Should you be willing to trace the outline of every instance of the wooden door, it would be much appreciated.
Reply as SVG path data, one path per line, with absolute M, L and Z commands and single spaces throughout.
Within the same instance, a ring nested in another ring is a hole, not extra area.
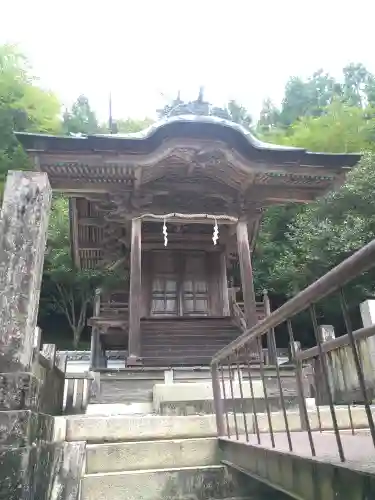
M 176 260 L 172 251 L 156 251 L 152 253 L 152 265 L 153 273 L 151 299 L 151 316 L 174 316 L 179 315 L 179 274 Z
M 195 253 L 186 253 L 184 256 L 184 264 L 181 289 L 182 315 L 191 316 L 207 316 L 209 311 L 208 283 L 206 269 L 206 252 L 197 252 Z
M 152 281 L 150 316 L 205 316 L 209 315 L 209 291 L 206 261 L 206 252 L 163 251 L 154 251 L 152 254 Z

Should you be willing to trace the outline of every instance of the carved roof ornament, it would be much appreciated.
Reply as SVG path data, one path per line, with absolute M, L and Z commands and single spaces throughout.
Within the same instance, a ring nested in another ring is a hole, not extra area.
M 179 91 L 176 101 L 175 99 L 175 106 L 168 112 L 167 117 L 177 116 L 182 115 L 190 114 L 194 115 L 209 116 L 211 115 L 211 105 L 206 101 L 204 101 L 204 88 L 202 85 L 199 90 L 198 97 L 196 100 L 185 103 L 181 100 Z

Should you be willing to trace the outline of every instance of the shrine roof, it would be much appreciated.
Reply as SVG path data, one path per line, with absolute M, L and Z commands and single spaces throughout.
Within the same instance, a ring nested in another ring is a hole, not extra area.
M 163 142 L 173 139 L 186 139 L 221 142 L 241 154 L 244 158 L 256 161 L 286 164 L 290 163 L 308 166 L 319 166 L 333 169 L 353 166 L 360 160 L 361 154 L 345 153 L 323 153 L 310 152 L 303 148 L 278 145 L 264 142 L 255 137 L 252 132 L 240 125 L 231 121 L 213 116 L 193 115 L 188 114 L 168 117 L 157 122 L 141 132 L 125 134 L 109 134 L 58 136 L 21 132 L 16 132 L 16 136 L 25 149 L 29 152 L 42 153 L 80 153 L 84 154 L 96 152 L 120 153 L 133 156 L 151 154 L 162 146 Z

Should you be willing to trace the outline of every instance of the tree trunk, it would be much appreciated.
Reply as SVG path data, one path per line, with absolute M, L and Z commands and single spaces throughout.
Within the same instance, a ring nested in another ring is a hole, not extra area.
M 77 327 L 79 328 L 75 327 L 71 329 L 73 329 L 73 346 L 75 350 L 77 350 L 80 340 L 83 328 Z

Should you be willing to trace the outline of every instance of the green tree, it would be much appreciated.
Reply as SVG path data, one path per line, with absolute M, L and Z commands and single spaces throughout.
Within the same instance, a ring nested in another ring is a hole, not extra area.
M 248 129 L 250 129 L 252 124 L 252 118 L 244 106 L 243 106 L 234 100 L 230 100 L 227 104 L 227 108 L 229 115 L 230 120 L 243 126 Z
M 286 236 L 287 243 L 272 269 L 274 279 L 291 293 L 296 289 L 301 289 L 310 283 L 367 243 L 375 238 L 375 218 L 372 208 L 375 203 L 375 156 L 371 153 L 367 153 L 357 167 L 348 175 L 346 183 L 337 192 L 329 194 L 316 202 L 309 205 L 299 212 L 291 224 L 287 227 Z M 374 293 L 373 283 L 361 282 L 368 293 Z
M 374 77 L 366 68 L 362 63 L 352 63 L 343 68 L 343 73 L 344 79 L 342 87 L 343 91 L 343 98 L 350 106 L 364 107 L 369 103 L 368 94 L 374 83 Z
M 311 151 L 322 152 L 358 152 L 371 147 L 371 139 L 374 128 L 374 121 L 372 118 L 373 113 L 370 109 L 364 110 L 360 107 L 350 106 L 337 99 L 322 111 L 320 116 L 316 117 L 302 117 L 289 128 L 288 134 L 283 139 L 283 144 L 287 144 L 306 148 Z
M 71 328 L 74 348 L 78 346 L 82 332 L 86 325 L 88 311 L 91 309 L 96 289 L 116 286 L 119 282 L 123 283 L 126 278 L 121 272 L 100 268 L 92 270 L 82 270 L 75 267 L 72 259 L 69 220 L 69 200 L 61 195 L 54 198 L 50 218 L 46 257 L 45 259 L 42 295 L 43 299 L 44 313 L 49 310 L 64 316 Z
M 134 119 L 130 118 L 117 120 L 116 123 L 118 133 L 134 133 L 142 131 L 146 129 L 154 123 L 152 119 L 147 117 L 143 119 Z
M 350 173 L 344 186 L 337 193 L 331 193 L 315 202 L 304 206 L 288 205 L 284 207 L 274 207 L 266 211 L 256 248 L 254 265 L 257 289 L 267 288 L 283 295 L 290 296 L 312 282 L 375 236 L 375 229 L 372 211 L 375 201 L 375 162 L 371 153 L 367 153 L 361 164 Z M 282 134 L 278 131 L 279 135 L 276 142 L 320 152 L 357 152 L 374 150 L 373 141 L 375 124 L 373 111 L 371 107 L 364 109 L 358 106 L 352 106 L 337 97 L 332 103 L 323 109 L 320 116 L 301 117 Z M 367 283 L 366 290 L 370 290 Z
M 282 103 L 280 115 L 281 123 L 285 126 L 289 126 L 299 118 L 307 115 L 312 106 L 312 99 L 311 90 L 307 84 L 300 77 L 291 77 L 287 83 L 285 89 L 285 94 Z
M 285 126 L 289 126 L 302 117 L 319 116 L 322 112 L 337 96 L 341 94 L 341 86 L 328 74 L 322 70 L 318 70 L 309 78 L 306 81 L 299 77 L 291 77 L 286 85 L 280 113 L 280 122 Z
M 257 126 L 257 130 L 262 134 L 268 134 L 276 130 L 280 125 L 280 112 L 273 102 L 268 98 L 263 101 L 262 107 L 259 118 Z
M 13 130 L 53 133 L 60 131 L 60 104 L 55 95 L 40 88 L 36 79 L 32 73 L 27 60 L 17 47 L 10 45 L 1 45 L 0 50 L 0 184 L 3 185 L 8 169 L 25 169 L 30 167 L 27 157 L 14 135 Z
M 63 130 L 65 134 L 71 133 L 76 134 L 80 133 L 85 134 L 94 134 L 100 132 L 100 128 L 95 113 L 91 108 L 88 98 L 84 95 L 80 95 L 74 103 L 69 111 L 65 110 L 63 117 Z

